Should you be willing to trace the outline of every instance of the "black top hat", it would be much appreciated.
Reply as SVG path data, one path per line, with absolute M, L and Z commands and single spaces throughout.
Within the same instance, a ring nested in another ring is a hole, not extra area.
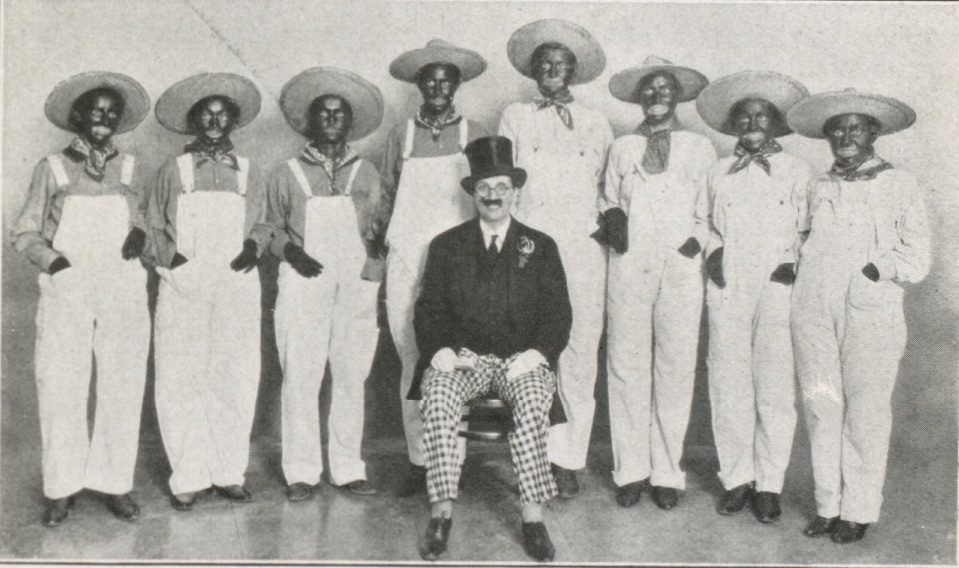
M 514 186 L 518 188 L 523 186 L 527 179 L 527 172 L 522 168 L 514 167 L 512 143 L 510 139 L 502 136 L 490 136 L 473 140 L 465 147 L 464 151 L 469 162 L 471 175 L 462 179 L 461 184 L 464 190 L 472 195 L 476 182 L 486 178 L 503 175 L 509 175 Z

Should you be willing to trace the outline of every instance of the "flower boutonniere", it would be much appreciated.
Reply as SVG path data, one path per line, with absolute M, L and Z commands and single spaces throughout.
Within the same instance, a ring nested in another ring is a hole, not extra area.
M 519 263 L 519 268 L 525 268 L 531 256 L 535 250 L 535 242 L 526 236 L 522 236 L 518 242 L 517 249 L 520 254 Z

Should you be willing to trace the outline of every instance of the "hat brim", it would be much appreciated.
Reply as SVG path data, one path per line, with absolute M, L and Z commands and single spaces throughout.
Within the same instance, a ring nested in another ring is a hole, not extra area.
M 786 117 L 791 128 L 801 135 L 812 138 L 826 138 L 823 129 L 826 122 L 834 116 L 853 113 L 871 116 L 880 122 L 880 135 L 890 134 L 906 129 L 916 121 L 915 111 L 903 102 L 892 98 L 873 94 L 844 91 L 815 94 L 803 99 L 791 108 Z
M 308 135 L 308 123 L 307 112 L 311 103 L 318 97 L 325 95 L 336 95 L 346 100 L 353 109 L 353 125 L 346 138 L 350 140 L 357 140 L 365 137 L 375 131 L 382 122 L 384 107 L 382 94 L 377 87 L 357 74 L 343 69 L 331 67 L 316 67 L 304 71 L 294 77 L 283 87 L 280 99 L 280 107 L 287 121 L 293 129 L 304 136 Z
M 685 102 L 694 100 L 709 82 L 707 78 L 702 73 L 687 67 L 667 64 L 636 67 L 617 72 L 610 80 L 609 89 L 613 96 L 626 102 L 638 103 L 637 88 L 640 81 L 648 75 L 659 72 L 670 72 L 679 82 L 683 91 L 678 102 Z
M 569 83 L 573 85 L 588 83 L 602 74 L 606 64 L 605 54 L 601 46 L 585 28 L 564 20 L 546 19 L 530 23 L 516 30 L 509 39 L 507 46 L 507 55 L 513 67 L 524 76 L 532 78 L 531 57 L 536 48 L 544 43 L 555 42 L 565 45 L 575 54 L 577 61 L 576 71 Z
M 473 51 L 455 47 L 435 46 L 427 46 L 403 53 L 391 62 L 389 69 L 390 74 L 395 78 L 406 82 L 415 83 L 419 72 L 424 66 L 435 63 L 442 63 L 456 66 L 460 70 L 460 82 L 467 82 L 479 76 L 485 71 L 487 64 L 485 60 L 480 54 Z
M 744 71 L 717 79 L 705 87 L 696 100 L 697 111 L 707 125 L 724 134 L 735 136 L 736 132 L 726 128 L 729 111 L 738 102 L 747 98 L 756 98 L 765 100 L 773 104 L 781 114 L 784 120 L 780 127 L 772 134 L 777 137 L 791 134 L 792 130 L 785 122 L 786 113 L 798 102 L 809 95 L 808 91 L 802 84 L 788 76 L 779 73 L 766 71 Z
M 124 111 L 114 132 L 118 134 L 132 130 L 144 120 L 150 110 L 150 97 L 142 86 L 134 79 L 124 74 L 101 71 L 91 71 L 82 73 L 69 78 L 56 85 L 48 97 L 44 109 L 45 115 L 57 127 L 71 132 L 75 130 L 70 121 L 71 110 L 76 100 L 85 93 L 98 88 L 110 88 L 119 93 L 124 103 Z
M 193 134 L 195 129 L 188 119 L 188 113 L 196 103 L 208 97 L 217 95 L 228 97 L 238 105 L 240 114 L 234 128 L 241 128 L 251 123 L 259 113 L 261 105 L 261 96 L 255 85 L 247 78 L 231 73 L 202 73 L 182 80 L 169 87 L 156 102 L 155 113 L 158 122 L 167 129 L 182 134 Z
M 462 178 L 461 183 L 461 187 L 468 193 L 472 195 L 474 193 L 476 183 L 484 179 L 497 176 L 506 175 L 510 177 L 515 188 L 519 189 L 523 187 L 527 180 L 527 174 L 526 170 L 522 168 L 505 165 L 494 167 L 482 172 L 478 175 L 473 175 Z

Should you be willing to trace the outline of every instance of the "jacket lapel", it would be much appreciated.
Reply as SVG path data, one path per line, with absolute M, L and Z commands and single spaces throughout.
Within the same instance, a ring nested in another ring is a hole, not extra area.
M 508 304 L 510 313 L 516 314 L 518 310 L 520 288 L 519 283 L 521 276 L 519 265 L 519 254 L 516 244 L 522 232 L 518 222 L 514 218 L 512 220 L 501 250 L 501 254 L 505 254 L 508 265 Z

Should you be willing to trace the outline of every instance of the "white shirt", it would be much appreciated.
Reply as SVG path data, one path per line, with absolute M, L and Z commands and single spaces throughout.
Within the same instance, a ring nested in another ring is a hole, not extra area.
M 497 252 L 501 251 L 509 228 L 511 223 L 511 217 L 508 217 L 506 223 L 500 227 L 495 229 L 487 224 L 487 223 L 480 218 L 480 226 L 484 240 L 484 248 L 488 250 L 493 236 L 496 235 L 496 248 Z

